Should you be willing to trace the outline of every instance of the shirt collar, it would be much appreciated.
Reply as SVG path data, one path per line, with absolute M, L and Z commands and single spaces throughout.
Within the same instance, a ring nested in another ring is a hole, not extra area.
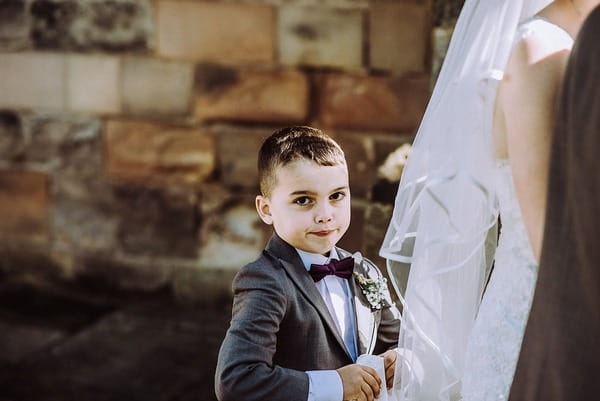
M 312 264 L 324 264 L 328 263 L 332 259 L 339 259 L 336 249 L 332 248 L 329 254 L 329 257 L 321 254 L 312 253 L 300 250 L 296 248 L 296 250 L 300 257 L 303 263 L 306 270 L 309 271 Z

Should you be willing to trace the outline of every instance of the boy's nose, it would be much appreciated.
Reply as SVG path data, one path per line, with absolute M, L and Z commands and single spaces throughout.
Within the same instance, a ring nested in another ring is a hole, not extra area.
M 315 221 L 318 223 L 325 223 L 329 222 L 333 220 L 333 212 L 332 208 L 328 205 L 324 205 L 317 210 L 315 217 Z

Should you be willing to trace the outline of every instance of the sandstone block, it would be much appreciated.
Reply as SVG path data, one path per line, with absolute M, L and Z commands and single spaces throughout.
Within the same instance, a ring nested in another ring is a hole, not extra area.
M 22 239 L 40 245 L 46 244 L 49 240 L 49 181 L 48 176 L 42 173 L 27 171 L 14 171 L 0 170 L 0 240 L 5 241 L 17 241 Z
M 231 68 L 208 65 L 200 65 L 196 71 L 196 90 L 194 110 L 195 117 L 204 120 L 223 120 L 278 123 L 285 122 L 291 123 L 305 120 L 308 113 L 309 83 L 305 74 L 296 70 L 250 70 L 246 69 L 236 70 Z
M 332 132 L 331 135 L 341 146 L 345 154 L 349 172 L 351 194 L 353 199 L 369 199 L 371 187 L 374 181 L 373 173 L 374 167 L 374 156 L 372 140 L 368 136 L 355 134 L 347 132 Z
M 397 75 L 402 75 L 412 72 L 425 72 L 425 65 L 429 43 L 431 24 L 431 2 L 410 3 L 406 2 L 374 2 L 370 8 L 369 40 L 370 60 L 370 66 L 375 69 L 390 71 Z
M 106 172 L 113 178 L 140 180 L 172 180 L 189 184 L 197 183 L 207 178 L 212 172 L 215 166 L 215 144 L 212 136 L 203 129 L 144 122 L 111 120 L 107 122 L 104 139 Z
M 117 247 L 117 242 L 119 223 L 118 217 L 110 208 L 101 206 L 92 202 L 83 202 L 61 194 L 55 198 L 52 207 L 52 215 L 53 249 L 69 254 L 94 252 L 113 252 Z M 105 189 L 110 192 L 110 186 Z M 62 270 L 70 270 L 66 268 Z
M 389 281 L 389 277 L 386 267 L 386 259 L 378 255 L 393 213 L 393 209 L 392 205 L 384 205 L 374 202 L 372 202 L 367 205 L 365 213 L 365 223 L 363 227 L 364 243 L 364 252 L 366 256 L 379 266 L 382 272 L 388 279 L 388 285 L 393 299 L 397 299 L 397 294 Z M 396 262 L 394 268 L 398 288 L 404 296 L 409 273 L 410 265 Z
M 206 305 L 215 305 L 230 304 L 233 295 L 231 285 L 234 278 L 238 271 L 237 269 L 208 268 L 201 266 L 186 266 L 184 267 L 178 267 L 174 270 L 171 282 L 172 290 L 177 300 L 186 303 Z
M 338 244 L 338 246 L 351 252 L 359 251 L 362 253 L 364 252 L 363 245 L 363 235 L 365 220 L 365 206 L 364 202 L 356 201 L 353 200 L 351 208 L 351 222 L 347 231 Z
M 208 268 L 233 269 L 237 270 L 258 257 L 268 239 L 267 231 L 269 227 L 263 224 L 255 210 L 253 197 L 242 198 L 237 204 L 230 205 L 217 213 L 211 214 L 203 223 L 202 227 L 199 265 Z
M 30 10 L 32 21 L 32 39 L 36 47 L 46 49 L 89 51 L 93 50 L 128 51 L 146 49 L 152 32 L 152 13 L 150 0 L 96 0 L 86 1 L 64 0 L 33 0 Z
M 421 75 L 401 78 L 336 74 L 326 74 L 321 77 L 319 88 L 320 103 L 319 110 L 319 116 L 322 126 L 336 128 L 365 129 L 394 131 L 403 133 L 415 131 L 419 124 L 430 96 L 428 75 Z
M 68 110 L 79 112 L 87 112 L 104 114 L 119 113 L 121 109 L 121 104 L 119 82 L 120 63 L 118 58 L 106 56 L 92 56 L 68 55 L 66 61 L 67 80 L 66 97 Z
M 96 285 L 114 289 L 131 290 L 154 291 L 168 285 L 173 269 L 172 264 L 153 256 L 139 255 L 116 255 L 112 253 L 106 252 L 102 253 L 87 253 L 78 258 L 77 265 L 76 278 L 86 282 L 90 282 Z
M 275 19 L 273 9 L 269 6 L 254 4 L 188 1 L 158 1 L 156 15 L 158 53 L 163 56 L 189 60 L 206 60 L 227 63 L 270 63 L 274 61 L 275 48 L 274 35 Z
M 47 49 L 69 49 L 72 43 L 70 39 L 69 30 L 76 18 L 78 9 L 78 2 L 71 0 L 62 1 L 50 0 L 36 0 L 31 3 L 30 9 L 30 13 L 32 21 L 31 38 L 36 48 Z
M 278 38 L 279 42 L 279 61 L 285 65 L 300 65 L 354 69 L 360 68 L 362 64 L 363 52 L 363 18 L 362 11 L 358 10 L 317 7 L 292 6 L 286 5 L 279 8 Z
M 0 161 L 11 161 L 23 156 L 25 144 L 24 132 L 22 121 L 19 114 L 6 110 L 0 110 Z
M 25 48 L 29 43 L 29 31 L 30 27 L 27 15 L 26 1 L 6 1 L 0 2 L 0 50 L 5 51 L 12 51 Z
M 56 54 L 26 52 L 28 53 L 10 53 L 0 54 L 0 77 L 6 77 L 0 80 L 0 107 L 15 108 L 38 108 L 54 110 L 62 110 L 65 105 L 65 62 L 63 56 Z
M 193 69 L 192 64 L 147 58 L 135 57 L 128 57 L 122 60 L 122 103 L 124 112 L 133 115 L 163 116 L 182 115 L 187 114 L 190 109 L 193 81 Z
M 116 185 L 114 189 L 115 203 L 115 213 L 119 218 L 117 232 L 118 247 L 127 254 L 141 256 L 184 257 L 195 258 L 197 254 L 197 244 L 199 220 L 196 211 L 195 198 L 190 191 L 169 191 L 138 184 L 132 185 Z
M 223 127 L 215 130 L 219 164 L 219 169 L 223 183 L 227 186 L 232 187 L 240 187 L 254 190 L 258 190 L 258 180 L 257 159 L 258 151 L 262 143 L 273 131 L 269 129 L 239 129 L 227 127 Z
M 93 165 L 97 168 L 99 163 L 101 148 L 98 143 L 101 124 L 99 120 L 81 115 L 74 115 L 43 113 L 28 113 L 22 115 L 23 125 L 27 127 L 27 141 L 23 156 L 25 162 L 47 172 L 56 172 L 83 175 Z

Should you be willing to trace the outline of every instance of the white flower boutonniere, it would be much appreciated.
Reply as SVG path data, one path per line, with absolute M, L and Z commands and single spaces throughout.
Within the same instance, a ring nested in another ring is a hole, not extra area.
M 371 306 L 371 310 L 380 310 L 384 306 L 385 302 L 385 290 L 387 283 L 386 278 L 382 277 L 375 279 L 368 278 L 360 273 L 354 272 L 354 277 L 362 292 L 365 296 Z

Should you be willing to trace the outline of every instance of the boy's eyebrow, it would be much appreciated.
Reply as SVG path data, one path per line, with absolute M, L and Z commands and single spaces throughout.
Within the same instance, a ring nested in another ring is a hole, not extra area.
M 294 191 L 289 194 L 290 196 L 301 195 L 316 195 L 317 193 L 313 191 L 307 190 L 296 190 L 298 191 Z M 331 190 L 331 192 L 335 192 L 343 190 L 346 190 L 350 187 L 348 186 L 340 186 L 342 187 L 335 188 Z

